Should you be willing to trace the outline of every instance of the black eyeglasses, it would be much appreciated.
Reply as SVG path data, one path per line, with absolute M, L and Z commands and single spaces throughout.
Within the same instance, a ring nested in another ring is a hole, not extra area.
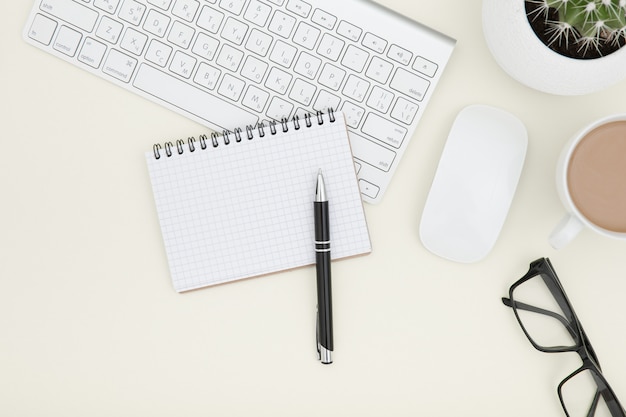
M 615 394 L 604 377 L 596 354 L 571 305 L 549 259 L 541 258 L 531 263 L 529 270 L 523 277 L 510 287 L 509 298 L 502 298 L 503 304 L 512 308 L 521 327 L 531 344 L 537 349 L 543 352 L 577 352 L 582 360 L 582 366 L 563 380 L 558 387 L 558 396 L 567 417 L 591 417 L 595 416 L 626 417 L 626 413 Z

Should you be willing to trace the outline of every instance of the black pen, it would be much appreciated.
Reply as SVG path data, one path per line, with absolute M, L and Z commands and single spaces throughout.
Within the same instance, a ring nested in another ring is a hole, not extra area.
M 318 171 L 314 208 L 315 234 L 316 269 L 317 277 L 317 297 L 318 301 L 317 312 L 317 344 L 318 358 L 324 364 L 328 364 L 332 363 L 331 354 L 333 350 L 332 302 L 331 291 L 331 270 L 330 237 L 328 202 L 326 195 L 325 187 L 321 169 Z

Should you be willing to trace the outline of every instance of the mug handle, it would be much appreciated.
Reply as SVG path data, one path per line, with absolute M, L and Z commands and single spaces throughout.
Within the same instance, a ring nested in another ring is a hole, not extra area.
M 577 217 L 571 214 L 567 214 L 554 229 L 549 238 L 549 242 L 554 249 L 560 249 L 572 241 L 582 229 L 584 225 Z

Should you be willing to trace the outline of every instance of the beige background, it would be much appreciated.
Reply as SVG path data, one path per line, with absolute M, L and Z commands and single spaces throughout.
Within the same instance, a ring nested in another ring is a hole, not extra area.
M 601 360 L 606 377 L 626 402 L 626 302 L 626 244 L 585 231 L 569 246 L 557 252 L 548 245 L 547 236 L 564 213 L 554 188 L 554 168 L 561 147 L 576 130 L 597 118 L 626 110 L 626 81 L 607 91 L 581 97 L 553 97 L 520 85 L 501 71 L 487 50 L 481 31 L 481 0 L 412 1 L 388 0 L 380 2 L 459 40 L 445 75 L 381 204 L 365 206 L 374 249 L 370 256 L 334 263 L 335 364 L 320 366 L 315 357 L 315 284 L 313 267 L 179 295 L 172 290 L 143 154 L 154 142 L 200 132 L 201 126 L 31 47 L 21 40 L 21 31 L 32 2 L 11 2 L 0 17 L 0 115 L 1 125 L 0 181 L 0 416 L 340 416 L 563 415 L 555 392 L 558 382 L 581 364 L 576 354 L 549 355 L 534 350 L 524 337 L 511 312 L 499 299 L 535 258 L 550 256 Z M 480 263 L 463 265 L 438 258 L 423 247 L 418 236 L 419 219 L 452 120 L 463 107 L 476 103 L 498 106 L 517 115 L 526 123 L 530 140 L 524 171 L 510 212 L 494 251 Z

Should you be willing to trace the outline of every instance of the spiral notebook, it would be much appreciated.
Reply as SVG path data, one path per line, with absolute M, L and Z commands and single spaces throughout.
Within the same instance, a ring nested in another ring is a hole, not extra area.
M 330 111 L 278 123 L 273 123 L 222 133 L 155 145 L 152 152 L 145 153 L 164 244 L 174 288 L 180 292 L 315 264 L 313 203 L 317 174 L 320 168 L 323 172 L 329 203 L 332 259 L 339 259 L 371 252 L 371 245 L 343 114 Z

